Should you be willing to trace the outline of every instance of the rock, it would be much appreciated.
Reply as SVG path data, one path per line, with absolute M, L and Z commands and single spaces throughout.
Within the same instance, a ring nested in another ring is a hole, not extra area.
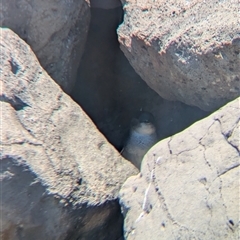
M 123 24 L 118 28 L 118 37 L 122 50 L 135 70 L 150 87 L 156 91 L 159 95 L 168 100 L 177 100 L 185 103 L 189 105 L 196 106 L 206 111 L 213 111 L 239 96 L 240 92 L 239 81 L 240 83 L 240 43 L 238 6 L 237 2 L 221 1 L 178 1 L 178 4 L 175 0 L 155 1 L 151 0 L 145 1 L 128 0 L 121 2 L 125 3 L 124 8 L 125 12 Z
M 74 239 L 106 239 L 116 239 L 122 235 L 122 219 L 117 199 L 119 189 L 125 180 L 130 176 L 138 172 L 136 168 L 121 157 L 119 153 L 111 146 L 80 107 L 67 96 L 42 68 L 28 45 L 9 29 L 1 29 L 0 39 L 1 45 L 1 62 L 0 66 L 1 78 L 1 111 L 2 115 L 1 122 L 1 141 L 0 192 L 3 193 L 0 200 L 1 220 L 0 239 Z
M 49 0 L 40 1 L 36 0 L 29 1 L 7 0 L 3 0 L 1 3 L 0 14 L 0 26 L 7 27 L 11 29 L 15 32 L 30 45 L 43 67 L 48 73 L 66 92 L 70 92 L 74 84 L 80 60 L 83 52 L 90 20 L 90 13 L 88 0 L 74 1 L 64 1 L 62 0 L 57 2 L 53 0 L 49 1 Z
M 239 142 L 240 118 L 239 113 L 240 107 L 238 98 L 225 106 L 208 117 L 194 124 L 183 132 L 168 138 L 158 143 L 146 154 L 142 164 L 141 173 L 137 176 L 130 177 L 123 186 L 120 192 L 120 202 L 125 219 L 124 227 L 125 233 L 125 239 L 135 239 L 139 240 L 146 239 L 238 239 L 239 233 L 239 210 L 240 212 L 239 199 L 239 157 L 240 153 Z

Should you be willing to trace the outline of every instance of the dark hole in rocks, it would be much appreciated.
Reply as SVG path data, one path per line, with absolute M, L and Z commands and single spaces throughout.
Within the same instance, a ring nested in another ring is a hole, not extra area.
M 1 96 L 0 97 L 0 101 L 7 102 L 17 111 L 23 110 L 26 107 L 30 107 L 27 103 L 23 102 L 19 97 L 15 96 L 14 96 L 11 98 L 6 97 L 4 94 Z
M 82 178 L 81 178 L 76 182 L 80 185 L 82 184 Z
M 87 208 L 87 212 L 82 211 L 81 209 L 76 211 L 74 217 L 77 217 L 76 218 L 80 216 L 86 219 L 88 219 L 95 215 L 93 214 L 97 212 L 101 213 L 100 212 L 104 209 L 105 209 L 105 211 L 109 210 L 109 214 L 107 217 L 106 221 L 102 222 L 99 222 L 99 224 L 97 228 L 90 231 L 89 232 L 89 228 L 86 232 L 86 227 L 84 222 L 79 223 L 77 220 L 75 225 L 74 230 L 69 232 L 68 235 L 65 240 L 81 240 L 86 239 L 93 240 L 97 239 L 112 240 L 123 240 L 122 235 L 123 237 L 123 228 L 121 227 L 123 224 L 123 215 L 121 214 L 121 210 L 119 205 L 117 201 L 110 201 L 112 202 L 107 202 L 100 206 L 93 207 L 91 208 Z M 106 233 L 108 233 L 106 238 Z M 95 209 L 97 208 L 98 210 Z
M 162 139 L 172 135 L 184 129 L 193 123 L 209 114 L 201 110 L 196 107 L 192 107 L 179 102 L 172 102 L 165 100 L 152 90 L 147 85 L 138 75 L 133 69 L 120 49 L 117 37 L 116 29 L 123 19 L 123 9 L 121 7 L 113 9 L 109 9 L 91 8 L 91 21 L 84 53 L 78 71 L 77 81 L 71 94 L 72 98 L 79 104 L 109 141 L 119 151 L 121 151 L 125 139 L 128 133 L 131 121 L 141 109 L 152 113 L 155 117 L 158 131 L 159 139 Z M 119 209 L 119 216 L 121 214 Z M 121 223 L 123 226 L 123 219 Z
M 233 227 L 234 225 L 234 224 L 232 220 L 229 220 L 229 222 Z
M 13 60 L 15 59 L 11 59 L 11 61 L 9 61 L 9 62 L 11 66 L 11 70 L 13 74 L 17 74 L 17 72 L 18 72 L 20 68 L 18 64 L 17 65 L 16 61 Z
M 192 107 L 179 102 L 172 102 L 165 100 L 147 86 L 147 84 L 137 75 L 120 49 L 117 37 L 116 29 L 123 19 L 123 11 L 121 7 L 110 9 L 91 8 L 91 21 L 87 40 L 84 53 L 80 64 L 76 83 L 71 95 L 74 100 L 81 106 L 108 140 L 117 150 L 121 150 L 124 141 L 128 133 L 131 120 L 138 113 L 140 109 L 151 112 L 155 117 L 158 131 L 159 139 L 162 139 L 172 135 L 184 129 L 193 123 L 209 114 L 208 112 L 203 111 L 196 107 Z

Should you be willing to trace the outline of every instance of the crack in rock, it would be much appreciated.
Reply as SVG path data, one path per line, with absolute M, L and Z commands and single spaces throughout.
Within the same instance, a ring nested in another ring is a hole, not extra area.
M 172 223 L 177 225 L 180 226 L 175 220 L 169 211 L 168 207 L 167 206 L 166 201 L 160 189 L 160 188 L 155 180 L 156 179 L 155 175 L 155 171 L 158 159 L 156 161 L 154 157 L 153 170 L 152 168 L 153 173 L 152 174 L 153 178 L 152 178 L 153 180 L 154 188 L 157 194 L 158 194 L 158 198 L 163 204 L 163 209 L 167 214 L 168 219 L 171 221 L 172 221 Z M 170 142 L 172 138 L 171 138 L 169 142 Z
M 17 111 L 24 110 L 24 108 L 28 107 L 32 107 L 30 105 L 25 102 L 20 98 L 15 95 L 15 96 L 12 97 L 14 98 L 9 98 L 3 94 L 3 95 L 0 96 L 0 101 L 8 103 Z
M 219 171 L 217 177 L 221 177 L 223 175 L 236 168 L 240 166 L 240 163 L 236 163 L 236 164 L 227 169 L 226 168 L 223 172 L 219 173 Z
M 35 143 L 27 141 L 16 141 L 18 142 L 5 143 L 1 143 L 2 146 L 6 146 L 17 145 L 21 145 L 26 144 L 36 146 L 43 146 L 43 144 L 41 143 Z
M 168 145 L 169 153 L 172 154 L 172 151 L 170 145 L 171 140 L 172 142 L 173 137 L 171 136 L 168 142 Z
M 230 143 L 228 139 L 232 134 L 239 121 L 239 118 L 238 120 L 234 125 L 233 129 L 231 129 L 226 135 L 222 130 L 222 124 L 220 120 L 220 119 L 217 118 L 214 120 L 220 124 L 221 133 L 224 137 L 224 138 L 228 144 L 234 148 L 240 156 L 240 152 L 237 146 L 233 145 L 231 142 Z

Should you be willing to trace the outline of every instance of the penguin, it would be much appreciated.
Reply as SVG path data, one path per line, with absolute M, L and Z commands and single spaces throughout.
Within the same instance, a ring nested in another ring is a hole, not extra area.
M 139 118 L 134 118 L 131 123 L 131 126 L 130 133 L 123 148 L 121 152 L 122 156 L 131 162 L 140 170 L 141 166 L 141 163 L 144 156 L 147 152 L 158 140 L 158 138 L 156 128 L 154 122 L 154 117 L 151 113 L 142 111 L 138 117 Z

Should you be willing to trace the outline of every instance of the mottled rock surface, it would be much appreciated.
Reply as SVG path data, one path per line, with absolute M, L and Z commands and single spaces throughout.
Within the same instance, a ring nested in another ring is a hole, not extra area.
M 1 49 L 0 69 L 1 79 L 1 125 L 1 146 L 0 187 L 1 197 L 0 202 L 1 220 L 0 239 L 7 239 L 116 239 L 121 236 L 122 232 L 120 209 L 116 200 L 120 187 L 128 177 L 137 173 L 137 169 L 127 161 L 122 158 L 97 129 L 92 122 L 77 104 L 68 96 L 59 87 L 41 67 L 30 47 L 12 31 L 7 29 L 1 29 L 0 35 Z
M 2 0 L 0 10 L 0 26 L 11 28 L 16 33 L 30 45 L 43 67 L 48 73 L 66 92 L 70 92 L 73 87 L 76 77 L 77 70 L 84 48 L 90 19 L 89 0 L 75 0 L 71 1 L 59 0 L 58 1 L 52 0 L 33 0 L 29 1 L 25 0 Z
M 164 98 L 170 100 L 177 100 L 187 104 L 196 106 L 206 111 L 213 111 L 239 96 L 240 94 L 240 72 L 239 68 L 240 64 L 240 45 L 239 22 L 239 3 L 237 0 L 231 1 L 204 1 L 196 0 L 192 1 L 156 0 L 128 0 L 123 2 L 125 14 L 123 23 L 118 30 L 119 42 L 124 53 L 135 70 L 148 85 Z
M 240 148 L 239 144 L 240 122 L 240 97 L 225 106 L 208 117 L 194 124 L 190 127 L 182 132 L 158 143 L 146 154 L 142 164 L 141 173 L 137 176 L 130 177 L 123 186 L 120 192 L 120 201 L 125 218 L 124 228 L 126 239 L 134 239 L 138 240 L 155 239 L 238 239 L 240 230 L 239 225 L 240 197 L 239 193 L 240 163 L 239 158 Z

